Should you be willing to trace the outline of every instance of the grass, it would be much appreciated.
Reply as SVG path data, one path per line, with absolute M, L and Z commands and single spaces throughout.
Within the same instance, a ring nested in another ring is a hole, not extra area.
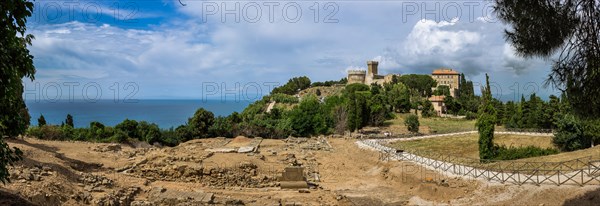
M 480 163 L 478 149 L 478 133 L 471 134 L 436 138 L 408 141 L 400 141 L 391 143 L 392 147 L 414 153 L 420 156 L 481 168 L 492 170 L 524 170 L 523 173 L 530 173 L 534 170 L 550 170 L 542 172 L 550 173 L 554 172 L 558 169 L 567 170 L 586 166 L 586 162 L 576 161 L 573 159 L 589 157 L 593 149 L 596 158 L 600 159 L 600 147 L 596 148 L 586 149 L 589 151 L 580 151 L 544 156 L 520 159 L 516 160 L 496 161 L 489 163 Z M 544 136 L 532 136 L 503 134 L 494 136 L 494 142 L 499 145 L 518 147 L 534 146 L 541 148 L 556 148 L 552 143 L 552 137 Z M 570 162 L 559 163 L 563 161 L 568 161 Z
M 427 134 L 438 134 L 458 132 L 471 131 L 475 130 L 475 120 L 456 119 L 448 118 L 443 118 L 437 117 L 427 118 L 419 117 L 420 127 L 420 133 Z M 386 121 L 384 125 L 399 125 L 404 127 L 404 118 L 412 113 L 396 113 L 394 119 Z
M 435 138 L 409 141 L 400 141 L 392 143 L 392 147 L 404 149 L 410 151 L 417 151 L 427 153 L 431 153 L 444 154 L 475 159 L 479 159 L 478 146 L 478 133 L 472 134 Z M 499 145 L 518 147 L 533 146 L 541 148 L 556 148 L 552 143 L 552 137 L 542 136 L 530 136 L 501 134 L 503 135 L 495 135 L 494 142 Z

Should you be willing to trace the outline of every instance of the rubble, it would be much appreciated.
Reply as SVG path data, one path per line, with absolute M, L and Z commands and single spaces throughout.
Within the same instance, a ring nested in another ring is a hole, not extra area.
M 99 145 L 93 148 L 92 150 L 98 152 L 117 152 L 122 150 L 122 149 L 121 145 L 117 144 L 109 144 L 105 145 Z
M 32 167 L 20 166 L 16 166 L 11 168 L 10 172 L 11 176 L 11 179 L 16 180 L 21 180 L 18 182 L 37 181 L 42 181 L 45 176 L 49 176 L 54 175 L 54 173 L 50 167 L 46 166 L 36 166 Z
M 137 187 L 128 187 L 130 188 L 119 189 L 109 193 L 106 195 L 97 199 L 94 203 L 97 205 L 102 206 L 128 205 L 131 205 L 134 199 L 135 195 L 137 195 L 141 188 Z

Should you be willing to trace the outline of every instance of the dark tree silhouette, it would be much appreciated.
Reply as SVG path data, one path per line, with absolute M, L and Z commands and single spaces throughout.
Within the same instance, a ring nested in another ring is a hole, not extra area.
M 514 46 L 518 55 L 525 57 L 531 57 L 554 58 L 554 64 L 546 82 L 546 86 L 550 84 L 565 92 L 576 114 L 584 118 L 600 116 L 600 99 L 595 97 L 600 94 L 600 1 L 596 0 L 496 0 L 495 12 L 501 20 L 513 27 L 505 32 L 506 40 Z

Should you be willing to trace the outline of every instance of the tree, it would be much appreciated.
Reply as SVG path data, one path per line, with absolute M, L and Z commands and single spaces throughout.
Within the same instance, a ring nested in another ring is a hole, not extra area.
M 40 115 L 39 119 L 38 117 L 38 126 L 41 127 L 46 125 L 47 123 L 44 116 L 43 115 Z
M 547 79 L 546 85 L 551 84 L 565 92 L 570 103 L 578 116 L 586 118 L 597 118 L 600 114 L 600 99 L 596 98 L 600 93 L 600 2 L 593 0 L 496 0 L 495 11 L 501 20 L 513 27 L 505 32 L 506 40 L 514 46 L 517 54 L 526 57 L 537 57 L 550 58 L 555 57 L 552 70 Z
M 69 126 L 74 127 L 73 117 L 69 114 L 67 114 L 65 122 L 65 124 Z
M 387 95 L 389 98 L 389 102 L 397 112 L 405 113 L 409 111 L 411 107 L 410 100 L 410 95 L 409 90 L 404 84 L 400 83 L 393 85 L 391 91 L 389 91 Z
M 446 108 L 447 112 L 447 113 L 455 115 L 460 111 L 461 107 L 461 105 L 451 96 L 446 96 L 444 99 L 444 104 Z
M 404 75 L 400 76 L 400 82 L 407 86 L 408 88 L 417 89 L 421 95 L 426 97 L 431 96 L 432 92 L 431 88 L 435 88 L 437 84 L 435 80 L 429 75 L 410 74 L 408 75 Z
M 0 144 L 0 181 L 6 183 L 9 179 L 8 166 L 21 159 L 22 152 L 17 148 L 10 148 L 3 140 L 4 136 L 13 137 L 24 133 L 29 124 L 30 118 L 22 96 L 23 90 L 22 79 L 26 77 L 33 81 L 35 70 L 33 63 L 33 56 L 28 53 L 27 45 L 31 45 L 32 35 L 25 35 L 26 29 L 27 17 L 31 16 L 34 4 L 25 0 L 8 0 L 6 1 L 0 1 L 0 39 Z
M 220 116 L 218 116 L 214 121 L 213 126 L 212 124 L 209 128 L 209 133 L 214 137 L 233 137 L 232 128 L 232 123 L 228 118 Z M 273 109 L 276 109 L 271 111 L 280 111 L 275 108 Z
M 116 125 L 115 128 L 116 129 L 125 133 L 128 137 L 137 139 L 141 139 L 140 132 L 139 134 L 138 127 L 138 122 L 134 120 L 125 119 L 124 121 Z
M 571 151 L 585 148 L 590 142 L 583 140 L 583 127 L 579 121 L 572 115 L 565 115 L 558 123 L 558 128 L 556 133 L 553 138 L 553 143 L 562 151 Z
M 214 115 L 212 112 L 208 111 L 203 108 L 199 108 L 195 113 L 192 118 L 188 118 L 188 126 L 190 130 L 191 134 L 193 138 L 203 138 L 208 137 L 208 130 L 210 126 L 214 123 Z M 185 139 L 188 140 L 190 139 Z
M 493 159 L 495 155 L 495 149 L 493 141 L 493 138 L 496 121 L 496 111 L 493 105 L 492 101 L 492 97 L 489 82 L 489 77 L 486 73 L 486 83 L 485 88 L 482 88 L 482 102 L 479 108 L 478 114 L 478 118 L 476 123 L 477 129 L 478 127 L 479 138 L 478 142 L 479 146 L 479 156 L 482 161 L 487 160 Z
M 298 91 L 303 90 L 310 87 L 311 86 L 311 82 L 309 78 L 305 76 L 301 76 L 303 77 L 295 77 L 289 80 L 288 81 L 285 85 L 278 87 L 274 88 L 271 94 L 282 93 L 290 95 L 296 94 Z
M 160 142 L 162 136 L 160 130 L 160 129 L 157 124 L 153 123 L 149 123 L 145 121 L 140 121 L 137 128 L 138 128 L 138 133 L 141 141 L 145 141 L 151 144 L 155 142 Z
M 429 100 L 425 100 L 423 103 L 421 115 L 426 118 L 428 117 L 432 117 L 436 115 L 432 104 Z
M 407 116 L 404 122 L 404 123 L 408 130 L 409 131 L 413 133 L 417 133 L 419 132 L 419 128 L 420 124 L 418 118 L 418 116 L 412 114 L 408 116 Z
M 289 118 L 291 122 L 291 126 L 296 135 L 305 137 L 316 134 L 323 134 L 326 130 L 325 118 L 321 112 L 321 106 L 319 101 L 314 95 L 309 95 L 302 100 L 299 105 L 292 110 L 289 115 Z
M 450 95 L 450 90 L 449 86 L 445 85 L 439 85 L 433 93 L 433 95 L 437 95 L 450 96 L 451 94 Z

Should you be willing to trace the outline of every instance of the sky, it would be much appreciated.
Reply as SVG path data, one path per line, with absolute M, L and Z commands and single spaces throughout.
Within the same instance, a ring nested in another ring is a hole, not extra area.
M 85 99 L 112 99 L 123 101 L 130 99 L 210 99 L 254 101 L 269 93 L 274 86 L 282 85 L 294 76 L 307 76 L 313 81 L 338 80 L 346 76 L 346 71 L 352 69 L 365 69 L 367 60 L 379 60 L 379 73 L 426 74 L 439 67 L 451 68 L 463 73 L 479 88 L 485 81 L 485 73 L 490 74 L 493 96 L 508 100 L 517 100 L 534 92 L 543 97 L 558 93 L 552 86 L 544 87 L 543 83 L 550 71 L 551 59 L 524 59 L 516 55 L 512 46 L 504 41 L 504 30 L 511 28 L 497 20 L 492 11 L 493 1 L 402 1 L 386 0 L 370 1 L 356 0 L 334 1 L 282 1 L 134 0 L 128 1 L 118 0 L 84 1 L 36 0 L 33 16 L 28 19 L 28 33 L 36 36 L 30 48 L 37 71 L 34 82 L 24 79 L 25 88 L 24 97 L 28 100 Z

